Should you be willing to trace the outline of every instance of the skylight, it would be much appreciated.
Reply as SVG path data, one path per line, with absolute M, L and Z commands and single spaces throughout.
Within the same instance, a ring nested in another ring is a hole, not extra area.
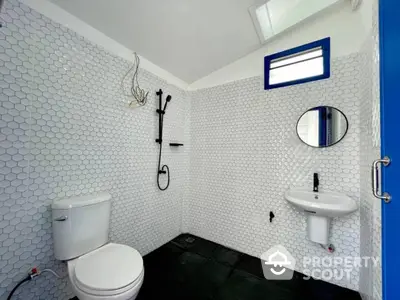
M 261 42 L 264 43 L 272 37 L 305 20 L 315 14 L 320 12 L 340 0 L 323 0 L 325 1 L 317 0 L 270 0 L 261 5 L 252 6 L 249 11 L 251 15 Z

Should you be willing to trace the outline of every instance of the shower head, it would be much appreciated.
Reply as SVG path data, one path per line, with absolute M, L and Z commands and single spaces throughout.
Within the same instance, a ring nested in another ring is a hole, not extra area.
M 171 101 L 172 98 L 171 95 L 168 95 L 166 98 L 166 102 L 165 103 L 163 111 L 164 110 L 165 112 L 167 105 L 167 103 Z

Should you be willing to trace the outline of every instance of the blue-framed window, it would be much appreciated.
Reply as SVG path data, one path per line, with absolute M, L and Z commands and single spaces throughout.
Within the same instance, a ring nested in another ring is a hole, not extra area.
M 330 77 L 330 38 L 328 37 L 314 42 L 267 56 L 264 59 L 265 90 L 276 88 L 318 80 L 325 79 Z

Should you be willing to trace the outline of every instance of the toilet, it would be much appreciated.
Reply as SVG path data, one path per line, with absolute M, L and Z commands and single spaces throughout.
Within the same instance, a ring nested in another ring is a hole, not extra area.
M 52 208 L 54 251 L 56 259 L 67 262 L 69 279 L 75 294 L 80 300 L 134 300 L 137 296 L 144 280 L 144 271 L 143 260 L 139 252 L 133 248 L 123 244 L 109 243 L 108 239 L 111 207 L 111 195 L 107 193 L 62 199 L 52 203 Z

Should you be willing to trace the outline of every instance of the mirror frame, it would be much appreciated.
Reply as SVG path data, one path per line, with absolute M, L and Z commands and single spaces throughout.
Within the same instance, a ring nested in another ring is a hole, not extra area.
M 312 107 L 306 110 L 298 119 L 296 123 L 296 129 L 295 127 L 297 137 L 298 137 L 301 142 L 308 146 L 313 148 L 320 149 L 331 147 L 337 144 L 343 140 L 347 134 L 350 126 L 348 119 L 346 115 L 343 111 L 335 107 L 328 105 L 320 105 L 318 106 Z M 308 144 L 304 141 L 301 138 L 298 132 L 297 128 L 301 118 L 307 113 L 311 110 L 320 107 L 326 107 L 335 109 L 341 113 L 344 117 L 346 121 L 347 125 L 346 130 L 343 135 L 339 140 L 332 144 L 327 146 L 315 146 Z

